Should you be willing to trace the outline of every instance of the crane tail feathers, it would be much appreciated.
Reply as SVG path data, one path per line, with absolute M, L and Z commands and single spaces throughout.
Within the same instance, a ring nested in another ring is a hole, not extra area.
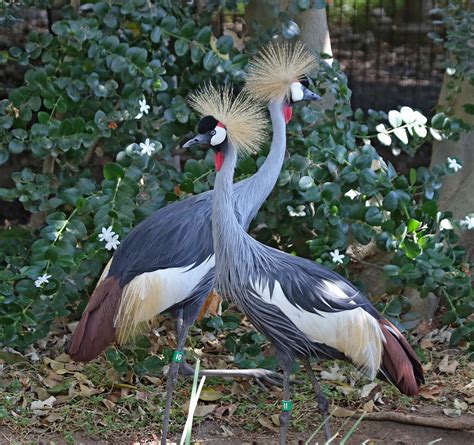
M 115 338 L 114 318 L 116 313 L 122 290 L 119 284 L 119 279 L 115 277 L 109 276 L 102 281 L 96 288 L 93 293 L 77 327 L 71 339 L 66 347 L 66 352 L 76 361 L 87 362 L 98 356 Z
M 422 366 L 415 352 L 401 333 L 393 324 L 386 320 L 378 320 L 385 339 L 382 357 L 382 372 L 388 380 L 394 384 L 403 394 L 410 396 L 414 396 L 418 394 L 420 386 L 424 382 Z

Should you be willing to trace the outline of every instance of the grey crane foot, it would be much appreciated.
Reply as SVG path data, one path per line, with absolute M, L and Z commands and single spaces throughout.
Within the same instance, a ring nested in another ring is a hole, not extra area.
M 199 376 L 218 377 L 244 377 L 253 378 L 277 386 L 282 386 L 283 376 L 277 372 L 261 368 L 254 369 L 212 369 L 208 370 L 204 369 L 199 372 Z M 190 376 L 194 375 L 194 368 L 186 362 L 182 362 L 180 368 L 180 374 L 184 376 Z M 290 382 L 299 384 L 302 382 L 298 380 L 293 380 Z

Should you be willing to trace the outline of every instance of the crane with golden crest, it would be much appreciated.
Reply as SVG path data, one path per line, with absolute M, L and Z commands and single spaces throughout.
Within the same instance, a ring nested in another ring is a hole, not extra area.
M 416 354 L 399 330 L 379 313 L 365 296 L 345 278 L 313 261 L 276 250 L 258 242 L 243 230 L 235 205 L 233 177 L 238 155 L 254 152 L 258 144 L 249 144 L 249 131 L 255 131 L 256 127 L 246 121 L 254 111 L 240 95 L 232 101 L 228 89 L 206 87 L 191 96 L 190 104 L 203 116 L 198 127 L 199 134 L 183 146 L 188 147 L 199 144 L 211 147 L 215 154 L 217 171 L 212 204 L 212 231 L 215 260 L 215 284 L 217 292 L 234 303 L 260 332 L 270 340 L 274 347 L 284 374 L 282 408 L 280 416 L 280 444 L 285 444 L 292 407 L 290 384 L 290 374 L 296 357 L 301 359 L 312 382 L 320 408 L 325 418 L 325 431 L 328 441 L 331 437 L 328 419 L 328 404 L 310 364 L 310 358 L 344 359 L 353 363 L 372 380 L 378 373 L 395 386 L 405 395 L 416 396 L 423 381 L 423 370 Z M 292 97 L 295 88 L 292 82 L 288 88 L 277 88 L 273 76 L 266 76 L 268 62 L 250 64 L 247 88 L 253 96 L 267 96 L 278 93 L 277 101 L 283 101 Z M 281 116 L 279 121 L 273 120 L 274 132 L 285 125 Z M 259 139 L 252 132 L 252 138 Z

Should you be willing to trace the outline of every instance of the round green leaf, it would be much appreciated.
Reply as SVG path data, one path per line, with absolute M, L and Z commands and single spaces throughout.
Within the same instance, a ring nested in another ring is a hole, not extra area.
M 22 153 L 23 152 L 25 148 L 25 144 L 21 141 L 14 139 L 13 138 L 10 142 L 8 147 L 11 153 L 16 154 Z
M 397 192 L 392 190 L 384 197 L 383 202 L 383 207 L 385 210 L 392 211 L 396 210 L 398 206 L 398 196 Z
M 181 39 L 178 39 L 175 43 L 174 49 L 177 56 L 183 56 L 188 50 L 189 46 L 187 42 Z
M 122 167 L 119 164 L 115 163 L 109 163 L 104 165 L 103 171 L 103 175 L 105 179 L 110 180 L 116 180 L 123 177 L 124 175 L 124 171 Z
M 155 26 L 157 27 L 154 27 L 150 36 L 152 42 L 157 43 L 160 41 L 161 37 L 161 29 L 159 26 Z
M 302 177 L 301 177 L 298 183 L 300 190 L 305 191 L 315 186 L 314 181 L 310 176 L 304 176 Z
M 383 214 L 379 207 L 371 206 L 367 209 L 365 216 L 365 221 L 369 224 L 374 226 L 378 226 L 382 224 L 383 220 Z

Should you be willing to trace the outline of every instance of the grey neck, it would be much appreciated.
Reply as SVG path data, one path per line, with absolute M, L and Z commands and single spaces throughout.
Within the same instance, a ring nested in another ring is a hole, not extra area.
M 246 233 L 239 223 L 235 214 L 233 204 L 233 177 L 237 159 L 237 153 L 234 147 L 229 143 L 225 142 L 224 150 L 224 161 L 221 170 L 217 173 L 214 188 L 212 203 L 212 230 L 216 267 L 216 287 L 223 296 L 228 296 L 232 294 L 229 287 L 230 283 L 239 283 L 245 276 L 250 265 L 250 261 L 246 261 Z
M 275 186 L 282 168 L 284 160 L 286 148 L 286 125 L 283 112 L 283 103 L 280 101 L 271 101 L 268 106 L 272 123 L 273 133 L 272 141 L 269 153 L 265 161 L 257 172 L 250 178 L 243 182 L 236 195 L 237 208 L 243 217 L 243 223 L 244 227 L 248 226 Z

